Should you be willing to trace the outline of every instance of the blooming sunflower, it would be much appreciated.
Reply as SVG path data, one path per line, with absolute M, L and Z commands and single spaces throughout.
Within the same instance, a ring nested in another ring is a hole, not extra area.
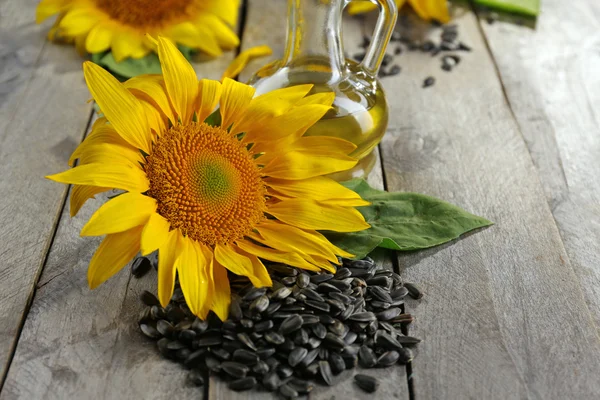
M 140 251 L 145 255 L 158 250 L 158 294 L 161 304 L 166 305 L 172 295 L 176 272 L 190 310 L 203 319 L 211 309 L 222 319 L 226 319 L 230 300 L 230 289 L 226 270 L 248 277 L 255 286 L 271 286 L 271 281 L 261 258 L 310 270 L 332 269 L 338 262 L 336 255 L 351 256 L 328 241 L 318 230 L 345 232 L 362 230 L 370 227 L 355 207 L 369 204 L 352 191 L 323 175 L 351 168 L 358 162 L 347 155 L 356 148 L 352 143 L 334 137 L 303 137 L 304 132 L 329 110 L 334 98 L 332 93 L 308 94 L 313 85 L 302 85 L 278 90 L 253 98 L 255 89 L 227 78 L 223 83 L 211 80 L 198 80 L 191 66 L 171 42 L 159 37 L 157 47 L 164 75 L 142 75 L 122 84 L 100 67 L 90 62 L 84 63 L 84 74 L 88 87 L 105 116 L 96 121 L 90 134 L 71 155 L 70 166 L 78 158 L 78 166 L 48 177 L 52 180 L 75 185 L 71 197 L 71 215 L 75 215 L 88 198 L 114 188 L 125 191 L 100 207 L 82 229 L 81 236 L 106 236 L 92 258 L 88 270 L 88 283 L 92 289 L 105 281 L 127 264 Z M 221 125 L 209 123 L 220 115 Z
M 419 17 L 424 20 L 436 20 L 443 23 L 447 23 L 450 19 L 448 8 L 447 0 L 395 0 L 399 10 L 406 3 L 410 4 Z M 353 2 L 349 4 L 349 14 L 357 14 L 367 12 L 376 9 L 376 5 L 372 3 L 362 1 L 360 2 Z
M 111 49 L 114 57 L 117 62 L 129 57 L 140 58 L 148 54 L 153 48 L 152 44 L 144 35 L 149 34 L 155 37 L 159 35 L 169 38 L 178 44 L 202 51 L 212 56 L 219 56 L 223 49 L 231 49 L 239 46 L 239 39 L 230 27 L 237 23 L 239 0 L 42 0 L 36 11 L 36 21 L 40 23 L 52 15 L 58 14 L 58 18 L 48 35 L 50 40 L 58 40 L 75 43 L 80 52 L 98 53 Z

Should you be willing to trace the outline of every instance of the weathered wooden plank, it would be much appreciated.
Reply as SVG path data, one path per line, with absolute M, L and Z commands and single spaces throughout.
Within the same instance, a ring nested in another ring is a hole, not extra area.
M 600 3 L 592 0 L 571 3 L 557 0 L 542 1 L 542 12 L 535 30 L 503 22 L 490 25 L 482 21 L 481 25 L 497 65 L 510 105 L 529 148 L 564 243 L 567 254 L 582 287 L 588 305 L 598 327 L 600 327 L 600 196 L 600 159 L 598 151 L 600 147 L 600 61 L 598 50 L 600 46 Z
M 29 315 L 26 321 L 3 389 L 0 395 L 0 399 L 36 398 L 63 399 L 97 398 L 114 399 L 137 398 L 149 399 L 196 398 L 202 395 L 204 389 L 190 386 L 186 381 L 187 370 L 160 357 L 153 342 L 145 340 L 138 330 L 137 323 L 138 315 L 144 307 L 137 298 L 144 289 L 156 292 L 156 276 L 154 272 L 141 280 L 131 279 L 128 267 L 94 291 L 88 290 L 86 278 L 87 265 L 102 238 L 80 238 L 78 233 L 94 211 L 107 200 L 104 195 L 87 202 L 76 218 L 69 218 L 68 206 L 63 210 L 55 237 L 47 259 Z M 221 58 L 194 66 L 199 77 L 219 79 L 234 54 L 227 54 Z M 73 147 L 56 149 L 56 163 L 46 167 L 42 174 L 63 170 Z M 82 81 L 80 58 L 73 74 L 63 85 L 72 89 L 73 81 Z M 79 101 L 84 105 L 90 93 L 85 89 Z M 52 187 L 61 187 L 53 182 Z
M 0 205 L 0 254 L 2 258 L 0 265 L 0 381 L 4 377 L 21 324 L 22 318 L 27 309 L 56 225 L 67 189 L 44 179 L 44 175 L 57 170 L 67 162 L 64 154 L 70 153 L 81 139 L 90 117 L 91 107 L 86 101 L 89 95 L 81 75 L 81 60 L 73 48 L 46 45 L 45 32 L 49 26 L 37 27 L 34 20 L 36 0 L 8 1 L 0 3 L 0 150 L 0 191 L 2 198 Z
M 407 303 L 407 309 L 417 317 L 411 333 L 424 339 L 412 364 L 415 398 L 537 398 L 541 399 L 594 398 L 600 391 L 596 372 L 600 367 L 600 345 L 596 329 L 565 251 L 526 147 L 504 98 L 500 83 L 473 14 L 468 11 L 455 19 L 462 40 L 474 48 L 471 54 L 462 53 L 463 61 L 451 74 L 441 71 L 439 61 L 421 52 L 406 53 L 401 57 L 402 75 L 383 80 L 391 104 L 390 127 L 381 147 L 388 189 L 421 192 L 442 198 L 495 221 L 496 225 L 448 245 L 418 253 L 401 255 L 399 261 L 405 279 L 421 285 L 427 294 L 421 301 Z M 422 79 L 429 75 L 438 77 L 435 86 L 422 90 Z

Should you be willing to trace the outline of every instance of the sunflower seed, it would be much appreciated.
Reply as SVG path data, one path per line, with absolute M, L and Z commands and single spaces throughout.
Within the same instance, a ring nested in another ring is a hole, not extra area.
M 222 337 L 219 335 L 207 335 L 195 341 L 195 343 L 198 347 L 213 346 L 220 345 L 222 342 Z
M 188 375 L 188 379 L 193 385 L 198 386 L 203 386 L 205 382 L 205 380 L 203 375 L 201 371 L 197 370 L 192 370 Z
M 274 391 L 278 389 L 281 384 L 281 381 L 276 371 L 271 371 L 265 375 L 262 381 L 262 385 L 268 390 L 270 391 Z
M 313 349 L 317 348 L 321 345 L 322 341 L 322 340 L 316 337 L 311 337 L 307 345 L 309 348 Z
M 268 347 L 266 348 L 262 348 L 257 350 L 256 353 L 261 359 L 266 359 L 270 357 L 274 354 L 276 353 L 276 352 L 275 348 Z
M 399 341 L 394 338 L 388 334 L 384 332 L 381 332 L 383 333 L 377 335 L 376 342 L 377 345 L 385 349 L 396 350 L 398 350 L 402 348 L 402 346 Z
M 279 350 L 280 350 L 287 353 L 291 352 L 296 347 L 294 343 L 291 339 L 287 338 L 285 338 L 284 343 L 279 346 L 278 349 Z
M 345 363 L 346 369 L 352 369 L 356 367 L 358 363 L 358 356 L 355 354 L 346 353 L 342 353 L 341 356 Z
M 300 288 L 306 288 L 310 282 L 310 277 L 308 274 L 304 273 L 301 273 L 297 276 L 296 281 L 296 285 Z
M 205 364 L 207 368 L 211 371 L 216 373 L 220 372 L 220 364 L 219 360 L 214 357 L 207 355 L 205 358 Z
M 390 292 L 390 296 L 391 296 L 393 300 L 398 300 L 402 299 L 409 293 L 407 288 L 403 286 Z
M 333 279 L 325 283 L 336 288 L 340 291 L 339 292 L 334 290 L 329 290 L 329 293 L 337 293 L 350 290 L 351 288 L 351 283 L 341 280 Z
M 298 274 L 298 270 L 294 268 L 288 266 L 284 264 L 270 264 L 270 269 L 280 273 L 280 274 L 288 276 L 295 276 Z
M 267 309 L 269 305 L 270 304 L 269 299 L 266 295 L 261 295 L 261 296 L 255 299 L 250 305 L 249 310 L 258 313 L 261 313 Z
M 295 349 L 291 351 L 288 357 L 288 362 L 290 366 L 294 367 L 300 363 L 306 356 L 308 354 L 308 350 L 306 348 L 300 347 L 296 347 Z
M 350 331 L 345 335 L 344 336 L 344 341 L 346 345 L 350 345 L 354 343 L 358 337 L 358 334 L 354 332 Z
M 355 383 L 363 390 L 368 393 L 372 393 L 378 390 L 379 385 L 379 381 L 375 378 L 371 376 L 363 374 L 357 374 L 354 378 Z
M 252 329 L 254 325 L 254 321 L 251 321 L 253 320 L 246 318 L 244 318 L 240 320 L 240 324 L 243 328 L 248 329 Z
M 305 368 L 306 367 L 312 363 L 317 357 L 319 353 L 319 349 L 314 348 L 316 349 L 309 350 L 301 362 L 301 366 L 302 364 Z
M 346 307 L 345 307 L 343 303 L 337 300 L 328 298 L 326 301 L 329 304 L 331 308 L 330 312 L 333 314 L 337 315 L 344 311 Z
M 157 329 L 150 325 L 146 324 L 140 324 L 140 330 L 141 330 L 143 334 L 152 339 L 159 339 L 161 336 L 161 334 Z
M 364 345 L 360 347 L 359 354 L 359 361 L 362 366 L 366 368 L 370 368 L 374 367 L 377 363 L 377 359 L 372 349 Z
M 384 353 L 377 359 L 377 365 L 380 367 L 388 367 L 395 364 L 398 360 L 399 358 L 399 354 L 396 350 L 392 350 Z
M 250 338 L 246 333 L 239 333 L 238 332 L 237 337 L 243 344 L 249 348 L 254 351 L 257 351 L 257 348 L 253 341 Z
M 208 328 L 208 322 L 196 318 L 192 324 L 191 329 L 192 329 L 198 333 L 202 333 L 206 331 Z
M 324 344 L 333 349 L 342 350 L 345 346 L 345 344 L 343 340 L 338 336 L 332 333 L 327 333 L 324 339 Z
M 382 311 L 376 314 L 376 317 L 380 320 L 388 321 L 395 318 L 399 316 L 402 312 L 400 308 L 391 308 L 384 311 Z
M 309 340 L 309 335 L 307 330 L 303 328 L 300 328 L 302 329 L 296 331 L 293 336 L 294 336 L 294 343 L 298 345 L 303 346 L 307 344 Z
M 312 324 L 311 329 L 314 335 L 320 339 L 324 339 L 326 334 L 327 334 L 327 329 L 323 324 L 319 323 L 314 325 L 313 326 Z
M 420 299 L 424 296 L 423 295 L 422 291 L 414 284 L 410 283 L 404 283 L 404 286 L 407 290 L 409 295 L 414 299 Z
M 349 304 L 338 316 L 339 320 L 345 321 L 346 320 L 354 313 L 355 307 L 351 304 Z
M 299 329 L 300 329 L 303 323 L 303 318 L 299 315 L 292 315 L 283 321 L 280 326 L 279 331 L 282 335 L 286 335 Z
M 377 318 L 374 313 L 370 312 L 361 312 L 353 314 L 347 318 L 352 321 L 362 322 L 366 322 L 375 321 Z
M 413 359 L 413 354 L 411 350 L 407 348 L 403 348 L 398 350 L 399 356 L 398 360 L 398 364 L 404 365 L 410 363 Z
M 156 330 L 163 336 L 168 337 L 172 337 L 174 333 L 175 330 L 172 324 L 165 320 L 161 320 L 163 319 L 157 321 L 156 326 Z
M 160 303 L 157 297 L 152 293 L 146 290 L 145 290 L 141 293 L 140 298 L 143 303 L 148 306 L 152 306 L 157 305 L 155 306 L 160 306 Z
M 142 277 L 149 272 L 152 267 L 151 261 L 146 257 L 137 257 L 132 264 L 131 271 L 133 276 L 138 279 Z
M 415 337 L 399 335 L 396 340 L 400 343 L 408 346 L 417 344 L 421 342 L 421 339 Z
M 307 288 L 300 290 L 300 293 L 305 295 L 307 299 L 322 302 L 326 300 L 319 294 L 315 291 L 311 289 Z
M 288 297 L 292 292 L 292 290 L 287 287 L 283 286 L 277 290 L 271 295 L 271 299 L 274 300 L 282 300 Z
M 335 320 L 333 324 L 329 325 L 327 329 L 331 332 L 338 336 L 342 338 L 346 335 L 349 329 L 349 328 L 338 320 Z
M 184 361 L 184 365 L 189 368 L 194 368 L 198 366 L 203 361 L 206 354 L 206 349 L 200 349 L 190 353 Z
M 313 390 L 313 386 L 308 381 L 296 378 L 291 378 L 286 384 L 297 392 L 300 393 L 308 393 L 312 391 Z
M 285 338 L 281 335 L 279 333 L 272 331 L 270 331 L 265 333 L 264 337 L 266 341 L 272 344 L 276 345 L 280 345 L 284 343 L 285 342 Z
M 196 337 L 197 336 L 196 332 L 190 329 L 185 329 L 179 332 L 179 339 L 185 342 L 189 343 L 193 341 Z
M 233 356 L 233 361 L 237 361 L 243 364 L 252 366 L 256 364 L 259 360 L 259 356 L 255 353 L 244 349 L 239 349 L 234 351 Z
M 227 361 L 222 363 L 221 364 L 221 369 L 225 372 L 231 376 L 235 378 L 243 378 L 247 375 L 250 370 L 250 368 L 243 364 L 237 362 L 231 361 Z
M 376 334 L 375 333 L 378 329 L 378 325 L 379 325 L 377 320 L 375 320 L 368 323 L 366 330 L 367 334 L 372 335 Z
M 346 365 L 344 360 L 342 356 L 338 353 L 330 352 L 329 357 L 329 362 L 331 369 L 334 374 L 338 374 L 346 369 Z
M 304 314 L 302 314 L 303 321 L 303 325 L 311 325 L 319 323 L 321 319 L 319 316 Z
M 172 322 L 176 324 L 183 320 L 187 317 L 186 315 L 180 308 L 176 307 L 174 307 L 166 309 L 167 318 Z
M 320 274 L 313 275 L 310 277 L 310 281 L 315 284 L 317 284 L 333 279 L 334 275 L 329 273 L 322 273 Z
M 248 377 L 240 379 L 230 382 L 228 386 L 231 390 L 238 391 L 244 391 L 252 389 L 256 384 L 257 383 L 255 378 L 253 377 Z
M 317 291 L 323 293 L 337 292 L 341 292 L 341 290 L 337 287 L 328 282 L 323 282 L 325 283 L 320 283 L 317 288 Z
M 300 395 L 297 391 L 287 384 L 283 384 L 279 389 L 279 393 L 285 398 L 291 399 L 296 398 Z
M 244 302 L 245 301 L 250 302 L 262 296 L 266 293 L 267 289 L 266 287 L 261 287 L 263 288 L 253 288 L 248 291 L 243 297 Z
M 296 277 L 289 276 L 281 279 L 281 283 L 282 283 L 287 286 L 291 286 L 295 284 L 296 280 Z
M 310 300 L 306 300 L 305 303 L 308 306 L 317 310 L 323 311 L 328 313 L 330 310 L 330 305 L 327 303 Z
M 331 369 L 328 361 L 322 360 L 323 361 L 319 361 L 319 368 L 320 374 L 323 379 L 323 380 L 327 385 L 332 386 L 333 384 L 333 377 Z
M 434 85 L 436 79 L 430 76 L 431 77 L 427 77 L 423 82 L 422 88 L 426 88 Z M 447 47 L 445 48 L 443 44 L 441 48 L 445 50 L 452 50 L 452 49 Z
M 288 378 L 293 375 L 294 370 L 289 367 L 283 365 L 279 365 L 276 369 L 277 372 L 280 378 L 284 379 Z

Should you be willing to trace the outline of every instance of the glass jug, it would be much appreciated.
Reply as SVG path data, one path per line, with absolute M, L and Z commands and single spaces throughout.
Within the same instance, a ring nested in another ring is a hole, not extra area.
M 333 179 L 342 180 L 368 175 L 376 160 L 373 151 L 384 135 L 388 120 L 388 109 L 385 95 L 376 77 L 396 22 L 397 12 L 394 0 L 368 0 L 379 5 L 379 16 L 373 36 L 364 58 L 360 63 L 345 59 L 342 46 L 341 27 L 342 12 L 350 0 L 288 0 L 288 28 L 285 51 L 282 59 L 264 66 L 248 82 L 256 88 L 257 95 L 280 88 L 309 83 L 315 84 L 310 94 L 335 91 L 336 96 L 331 110 L 318 122 L 307 131 L 306 135 L 324 135 L 340 137 L 352 142 L 358 147 L 351 155 L 361 161 L 352 170 L 332 175 Z

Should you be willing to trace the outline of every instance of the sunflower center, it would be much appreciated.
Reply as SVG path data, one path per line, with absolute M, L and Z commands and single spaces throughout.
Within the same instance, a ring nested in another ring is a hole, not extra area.
M 162 27 L 165 23 L 180 19 L 187 15 L 188 7 L 194 0 L 95 0 L 97 6 L 111 17 L 128 26 L 139 28 L 155 28 Z
M 250 233 L 254 227 L 264 217 L 266 192 L 259 168 L 254 161 L 252 155 L 239 140 L 221 128 L 213 127 L 203 123 L 192 123 L 186 126 L 178 125 L 172 127 L 158 139 L 152 152 L 146 159 L 145 171 L 150 181 L 149 195 L 157 200 L 159 213 L 168 220 L 173 228 L 178 228 L 187 236 L 208 245 L 229 243 Z

